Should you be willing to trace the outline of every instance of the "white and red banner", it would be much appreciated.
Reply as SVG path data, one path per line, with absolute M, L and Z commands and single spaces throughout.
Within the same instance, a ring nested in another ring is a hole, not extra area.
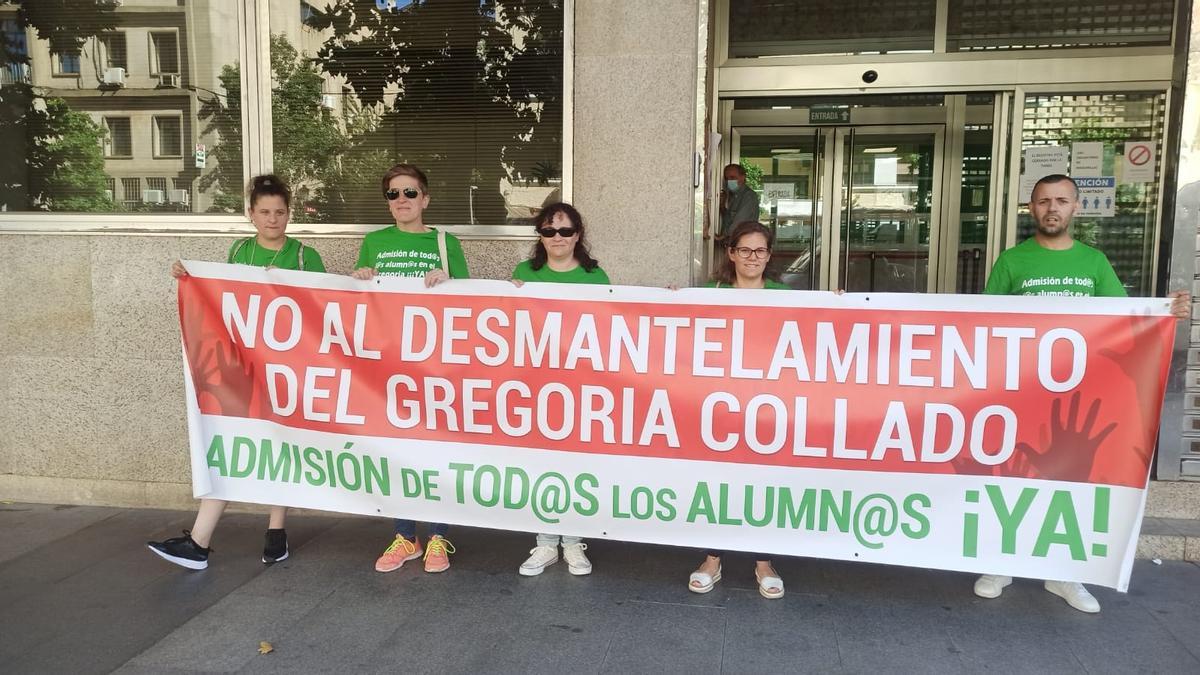
M 186 365 L 191 450 L 195 496 L 515 530 L 1080 581 L 1126 590 L 1137 539 L 1174 331 L 1166 299 L 1087 299 L 642 288 L 453 280 L 431 290 L 412 279 L 353 280 L 347 277 L 189 261 L 178 291 Z

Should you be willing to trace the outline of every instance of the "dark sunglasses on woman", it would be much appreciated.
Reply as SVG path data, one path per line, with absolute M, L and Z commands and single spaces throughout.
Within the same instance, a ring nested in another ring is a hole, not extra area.
M 560 235 L 564 238 L 569 238 L 575 235 L 578 231 L 574 226 L 556 228 L 547 226 L 536 228 L 539 235 L 546 238 L 553 238 L 556 233 Z
M 420 195 L 420 191 L 417 188 L 407 187 L 401 190 L 395 189 L 388 189 L 384 194 L 388 201 L 393 201 L 399 198 L 401 194 L 408 199 L 415 199 Z

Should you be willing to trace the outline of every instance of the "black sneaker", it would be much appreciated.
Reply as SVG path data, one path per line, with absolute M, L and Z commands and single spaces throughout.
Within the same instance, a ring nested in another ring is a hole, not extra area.
M 150 550 L 164 559 L 183 567 L 195 570 L 202 570 L 207 568 L 209 555 L 212 549 L 199 546 L 192 538 L 189 530 L 183 530 L 184 536 L 171 538 L 161 542 L 150 541 L 146 543 Z
M 262 559 L 263 564 L 269 564 L 285 560 L 289 557 L 289 552 L 286 533 L 285 529 L 268 529 L 265 536 L 265 542 Z

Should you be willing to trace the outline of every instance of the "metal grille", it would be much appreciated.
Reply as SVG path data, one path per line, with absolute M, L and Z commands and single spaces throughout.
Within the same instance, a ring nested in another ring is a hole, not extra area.
M 1150 295 L 1155 271 L 1151 267 L 1153 250 L 1159 225 L 1158 202 L 1165 119 L 1165 94 L 1161 92 L 1124 92 L 1095 94 L 1030 94 L 1025 99 L 1022 135 L 1022 148 L 1040 145 L 1059 145 L 1069 149 L 1074 142 L 1104 142 L 1103 175 L 1117 176 L 1115 216 L 1111 217 L 1075 217 L 1073 227 L 1076 238 L 1105 252 L 1130 295 Z M 1145 141 L 1153 143 L 1156 149 L 1154 181 L 1145 183 L 1123 182 L 1120 175 L 1126 141 Z M 1033 222 L 1025 207 L 1018 216 L 1017 240 L 1021 241 L 1033 235 Z
M 937 0 L 890 0 L 886 3 L 875 0 L 732 0 L 729 4 L 729 52 L 731 57 L 750 57 L 776 55 L 846 53 L 882 53 L 898 51 L 933 51 Z
M 1175 9 L 1175 0 L 1140 0 L 1136 2 L 1108 0 L 1079 0 L 1075 2 L 1053 3 L 1042 0 L 949 0 L 947 36 L 947 50 L 952 51 L 1004 50 L 1041 48 L 1152 45 L 1170 45 Z
M 135 208 L 141 204 L 141 178 L 121 178 L 123 201 L 124 205 L 128 208 Z

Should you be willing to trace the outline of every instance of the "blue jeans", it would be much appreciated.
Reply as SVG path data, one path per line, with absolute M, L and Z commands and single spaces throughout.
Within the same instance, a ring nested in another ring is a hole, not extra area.
M 416 522 L 412 520 L 402 519 L 394 519 L 394 528 L 395 534 L 398 534 L 411 541 L 416 539 Z M 436 524 L 430 523 L 430 536 L 440 536 L 445 537 L 448 531 L 449 526 L 445 524 Z

